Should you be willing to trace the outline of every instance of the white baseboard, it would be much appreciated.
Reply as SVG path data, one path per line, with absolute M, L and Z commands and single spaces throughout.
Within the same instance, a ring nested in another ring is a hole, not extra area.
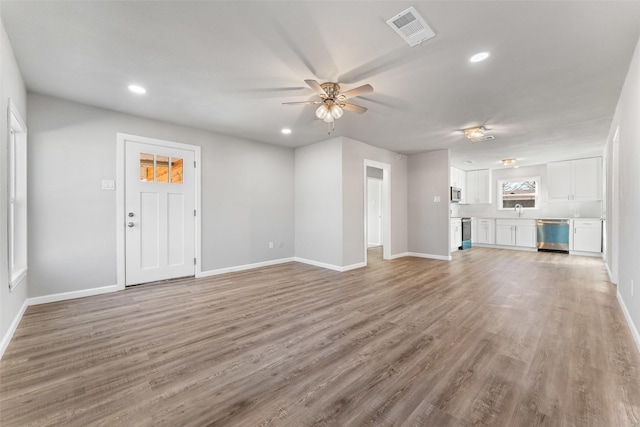
M 403 252 L 405 253 L 394 254 L 390 255 L 389 260 L 395 259 L 403 257 L 405 257 L 409 256 L 409 253 L 407 252 Z
M 19 311 L 14 319 L 10 325 L 7 331 L 0 342 L 0 359 L 1 359 L 11 340 L 28 306 L 28 300 L 25 300 Z
M 637 347 L 640 353 L 640 334 L 634 323 L 618 289 L 616 295 L 620 306 L 623 312 L 624 316 L 631 331 Z
M 360 268 L 365 267 L 368 265 L 362 261 L 361 263 L 353 264 L 346 266 L 341 267 L 341 272 L 344 272 Z
M 202 271 L 196 274 L 196 277 L 199 278 L 213 276 L 223 274 L 248 270 L 257 268 L 270 266 L 289 262 L 293 262 L 295 260 L 292 256 L 291 258 L 285 258 L 255 263 L 242 265 L 223 268 L 214 270 Z
M 577 251 L 569 251 L 569 254 L 572 255 L 582 256 L 595 257 L 602 258 L 602 253 L 587 252 Z
M 417 253 L 413 252 L 408 252 L 407 255 L 408 256 L 418 257 L 423 258 L 440 260 L 447 261 L 451 261 L 453 257 L 449 256 L 446 256 L 430 254 Z
M 114 292 L 122 289 L 117 285 L 111 285 L 102 287 L 61 293 L 30 298 L 26 299 L 29 306 L 61 301 L 97 295 Z
M 321 262 L 307 259 L 298 257 L 294 257 L 294 261 L 327 269 L 340 272 L 343 272 L 363 267 L 367 266 L 364 262 L 350 265 L 348 266 L 339 266 L 331 264 Z
M 493 248 L 500 249 L 513 250 L 526 251 L 533 252 L 537 252 L 537 248 L 523 247 L 516 246 L 500 245 L 494 245 Z

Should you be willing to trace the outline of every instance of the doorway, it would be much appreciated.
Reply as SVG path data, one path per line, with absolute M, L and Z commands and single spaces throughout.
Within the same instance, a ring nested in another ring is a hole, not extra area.
M 167 141 L 130 135 L 118 134 L 118 174 L 116 187 L 118 191 L 118 285 L 122 287 L 196 275 L 199 241 L 199 176 L 196 172 L 199 161 L 199 147 Z
M 391 231 L 390 228 L 390 165 L 365 159 L 364 164 L 364 178 L 365 186 L 364 202 L 365 200 L 364 213 L 364 264 L 367 265 L 367 252 L 370 247 L 382 246 L 382 259 L 391 259 L 390 250 Z
M 382 246 L 382 211 L 381 207 L 382 191 L 382 170 L 380 169 L 368 167 L 367 170 L 368 175 L 367 180 L 367 194 L 368 198 L 367 203 L 367 237 L 368 247 Z M 377 174 L 378 170 L 380 177 L 373 177 L 372 174 Z

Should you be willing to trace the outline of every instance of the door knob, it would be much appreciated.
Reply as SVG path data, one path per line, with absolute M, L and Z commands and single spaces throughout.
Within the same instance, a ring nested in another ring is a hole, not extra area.
M 134 227 L 134 223 L 132 222 L 128 222 L 127 226 L 130 227 Z

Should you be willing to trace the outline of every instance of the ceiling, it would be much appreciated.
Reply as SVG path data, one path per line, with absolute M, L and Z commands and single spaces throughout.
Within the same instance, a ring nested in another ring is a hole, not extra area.
M 369 82 L 375 92 L 350 100 L 370 110 L 362 115 L 347 111 L 337 122 L 332 136 L 344 136 L 399 153 L 408 154 L 447 148 L 452 152 L 452 164 L 466 170 L 500 166 L 500 159 L 516 157 L 521 165 L 541 164 L 549 161 L 601 155 L 628 67 L 640 34 L 640 2 L 634 1 L 438 1 L 294 1 L 126 2 L 0 1 L 0 12 L 28 90 L 73 101 L 287 147 L 298 147 L 328 139 L 326 123 L 313 119 L 315 106 L 281 105 L 286 102 L 316 99 L 304 79 L 339 82 L 344 91 Z M 437 35 L 412 49 L 386 24 L 387 20 L 413 5 Z M 466 141 L 461 129 L 484 124 L 496 140 L 474 143 Z M 471 64 L 468 57 L 483 50 L 492 53 L 488 60 Z M 132 82 L 146 87 L 146 95 L 134 95 L 126 89 Z M 284 126 L 293 129 L 289 136 L 279 132 Z

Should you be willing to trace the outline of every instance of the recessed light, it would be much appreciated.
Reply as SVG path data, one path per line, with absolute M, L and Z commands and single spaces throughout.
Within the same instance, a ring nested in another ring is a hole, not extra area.
M 282 130 L 281 128 L 281 133 L 284 134 L 291 134 L 291 129 L 287 128 L 283 128 Z
M 486 60 L 490 55 L 490 53 L 488 52 L 481 52 L 472 56 L 469 60 L 471 62 L 480 62 Z
M 128 88 L 131 92 L 138 94 L 144 94 L 146 93 L 146 89 L 138 85 L 129 85 Z
M 508 158 L 502 160 L 502 164 L 505 166 L 511 166 L 516 165 L 517 161 L 517 159 L 515 158 Z

